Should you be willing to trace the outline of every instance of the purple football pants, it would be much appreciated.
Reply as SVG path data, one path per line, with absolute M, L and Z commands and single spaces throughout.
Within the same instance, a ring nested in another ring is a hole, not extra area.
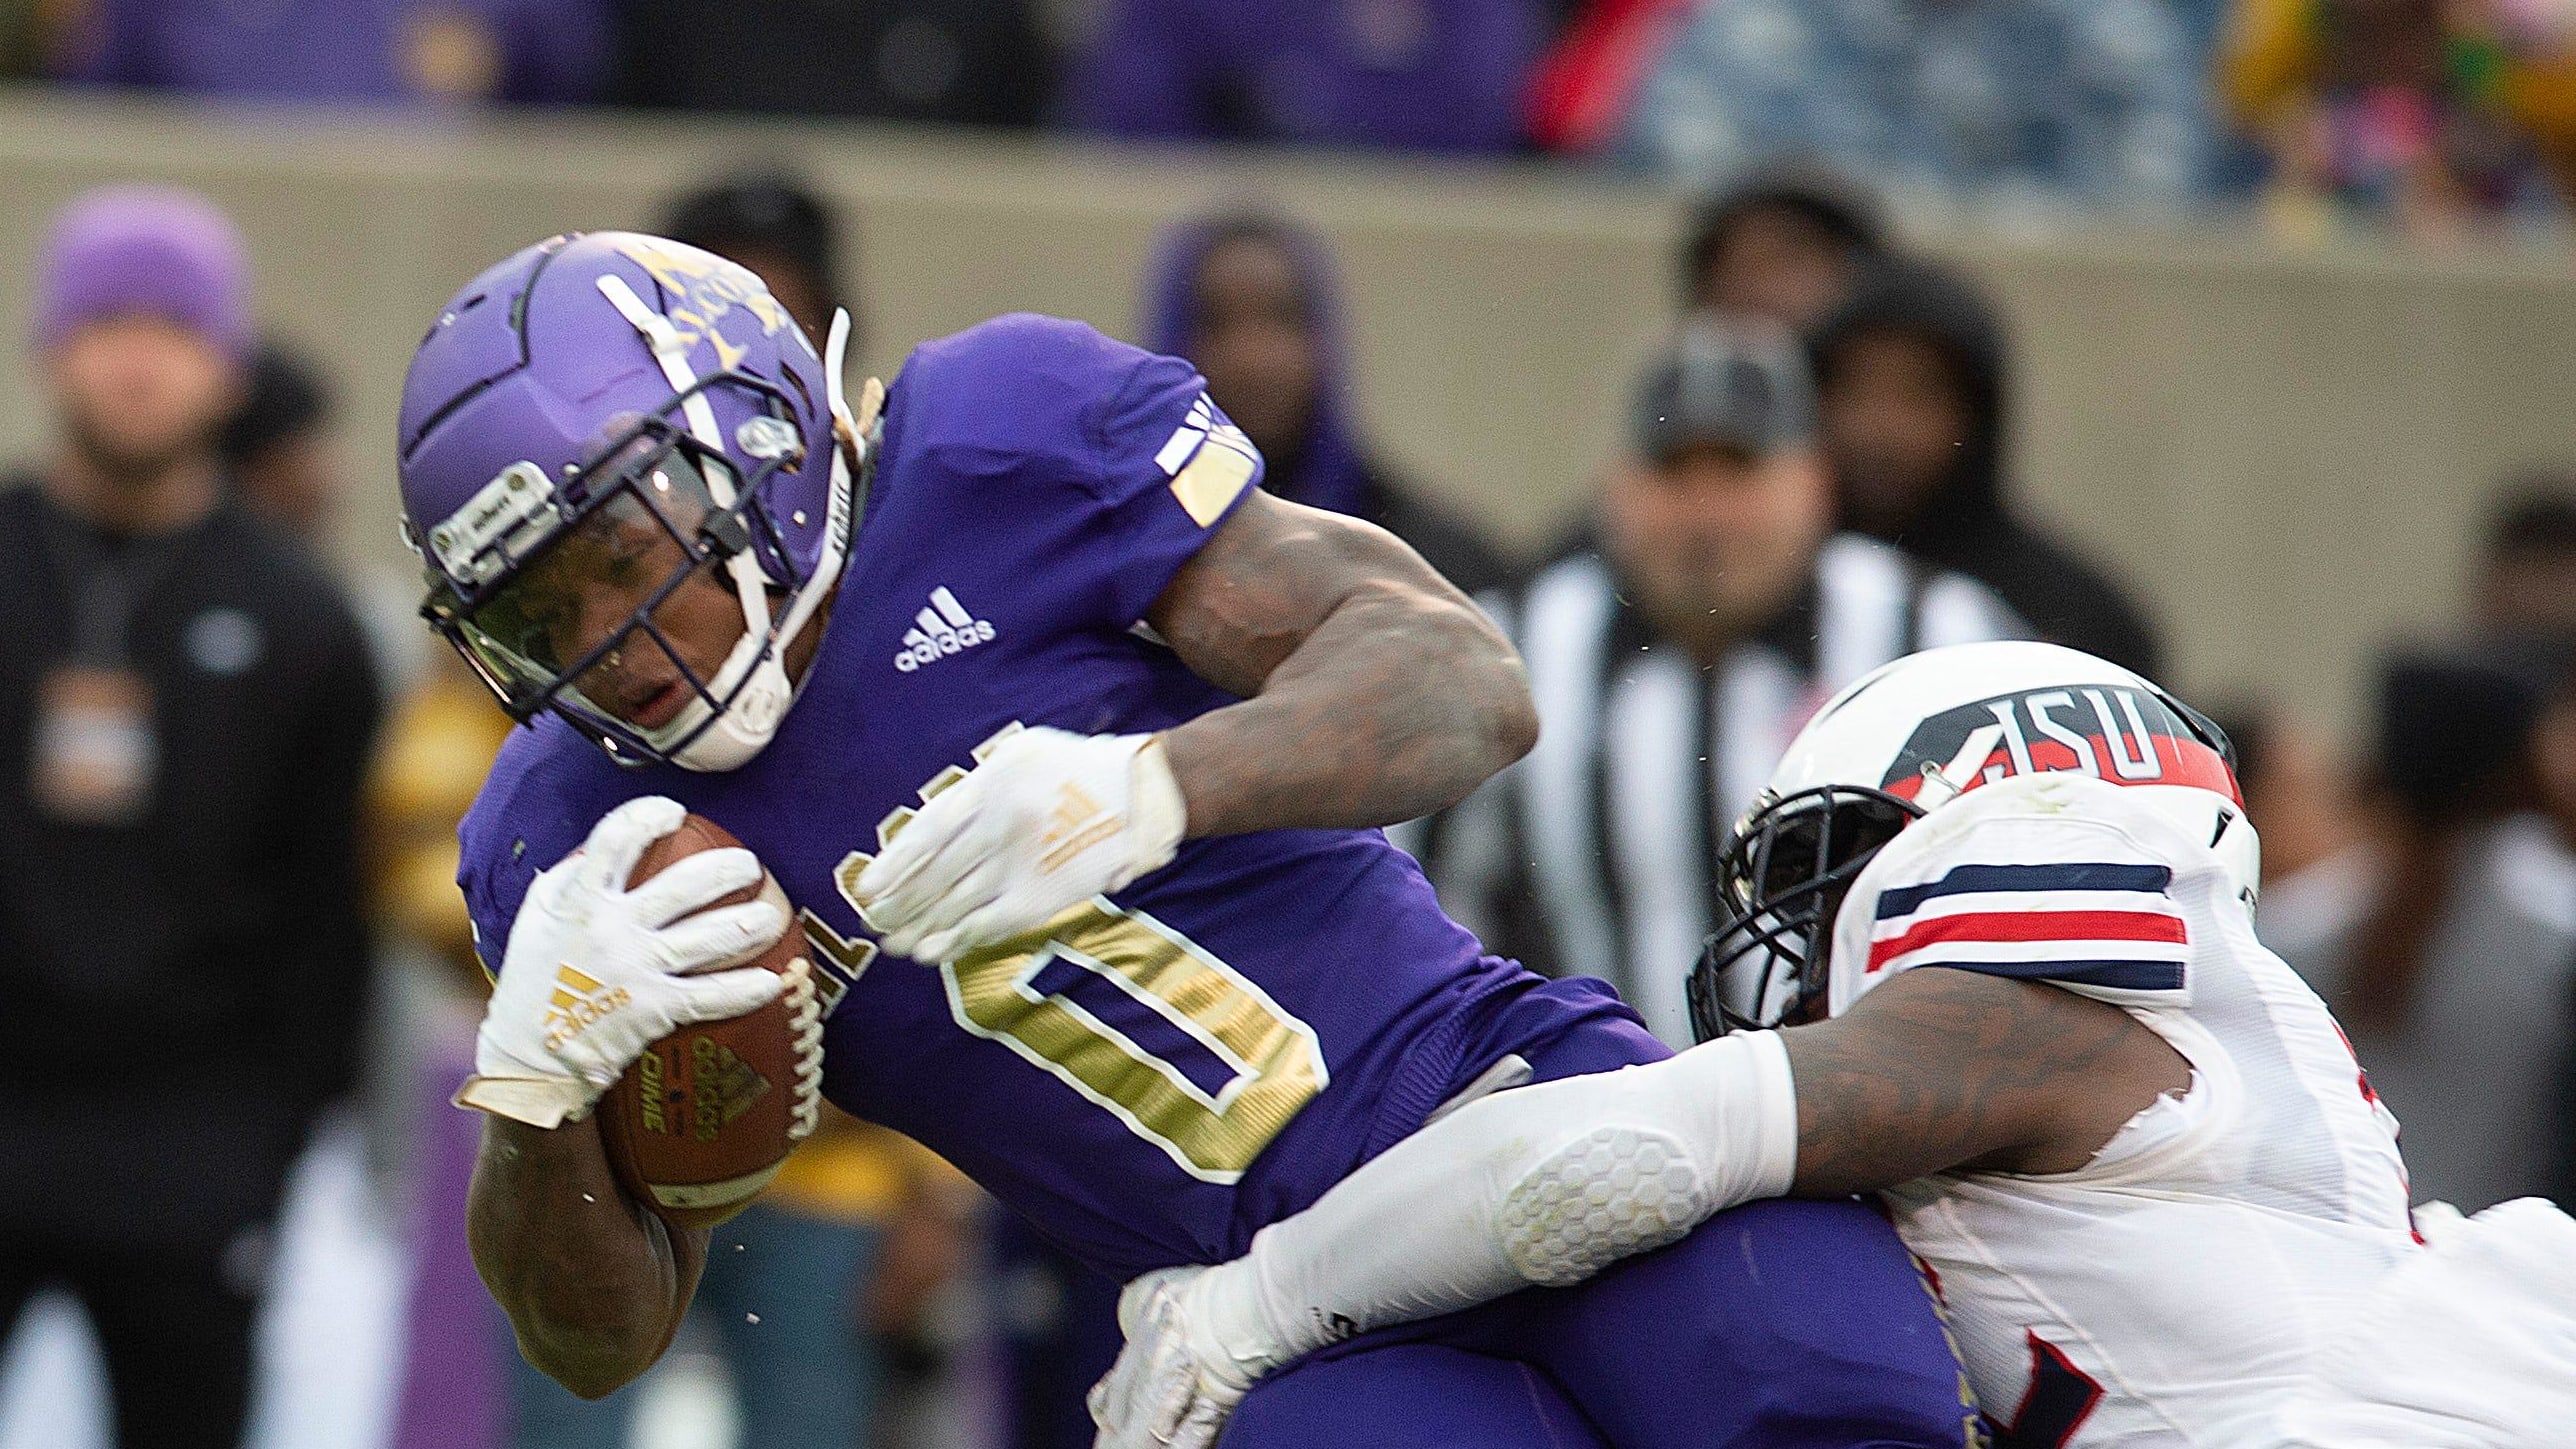
M 1885 1221 L 1863 1202 L 1769 1200 L 1719 1214 L 1682 1243 L 1622 1263 L 1573 1289 L 1525 1291 L 1460 1314 L 1363 1336 L 1307 1358 L 1256 1387 L 1233 1417 L 1220 1449 L 1695 1449 L 1962 1449 L 1972 1435 L 1973 1401 L 1923 1278 Z M 1628 1020 L 1593 1019 L 1541 1047 L 1520 1049 L 1544 1080 L 1668 1057 L 1670 1050 Z

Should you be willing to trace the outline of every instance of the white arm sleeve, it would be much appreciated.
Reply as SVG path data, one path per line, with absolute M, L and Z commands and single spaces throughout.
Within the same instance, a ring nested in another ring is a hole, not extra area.
M 1244 1258 L 1210 1271 L 1198 1287 L 1204 1327 L 1246 1379 L 1317 1347 L 1378 1327 L 1457 1311 L 1528 1286 L 1577 1283 L 1621 1258 L 1669 1244 L 1721 1209 L 1786 1192 L 1794 1176 L 1797 1130 L 1794 1085 L 1785 1048 L 1775 1032 L 1730 1035 L 1662 1062 L 1507 1091 L 1479 1100 L 1394 1146 L 1333 1188 L 1310 1209 L 1263 1229 Z

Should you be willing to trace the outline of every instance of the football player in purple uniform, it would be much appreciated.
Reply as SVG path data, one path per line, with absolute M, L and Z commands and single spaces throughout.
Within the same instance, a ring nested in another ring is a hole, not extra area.
M 1375 827 L 1449 804 L 1529 746 L 1535 725 L 1513 652 L 1468 602 L 1387 534 L 1262 494 L 1260 459 L 1189 367 L 1052 318 L 1008 316 L 917 349 L 890 392 L 840 397 L 841 327 L 821 357 L 751 274 L 711 255 L 644 235 L 607 233 L 542 242 L 476 278 L 445 308 L 410 368 L 399 431 L 405 522 L 432 580 L 428 613 L 521 720 L 463 830 L 462 882 L 497 982 L 464 1103 L 491 1113 L 471 1210 L 477 1259 L 531 1359 L 580 1393 L 602 1394 L 642 1372 L 669 1339 L 704 1260 L 706 1234 L 671 1230 L 616 1189 L 586 1110 L 645 1046 L 677 1024 L 739 1014 L 776 990 L 767 972 L 727 968 L 794 928 L 828 987 L 827 1096 L 931 1146 L 1084 1260 L 1113 1275 L 1223 1260 L 1450 1103 L 1500 1083 L 1609 1069 L 1669 1055 L 1598 982 L 1544 980 L 1482 952 Z M 1342 1341 L 1255 1389 L 1227 1434 L 1232 1445 L 1960 1446 L 1974 1434 L 1958 1365 L 1919 1276 L 1880 1217 L 1847 1201 L 1760 1203 L 1568 1290 L 1533 1290 L 1441 1322 Z M 722 823 L 749 848 L 693 855 L 629 891 L 631 865 L 686 807 Z M 756 879 L 763 862 L 801 909 L 708 905 Z

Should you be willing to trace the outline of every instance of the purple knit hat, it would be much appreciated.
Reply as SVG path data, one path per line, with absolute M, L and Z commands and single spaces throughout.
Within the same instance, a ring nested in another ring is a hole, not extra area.
M 36 342 L 51 349 L 84 324 L 137 313 L 158 316 L 192 329 L 235 358 L 247 358 L 253 343 L 248 264 L 242 240 L 229 218 L 207 199 L 191 191 L 161 186 L 121 185 L 94 189 L 75 199 L 53 220 L 39 266 Z

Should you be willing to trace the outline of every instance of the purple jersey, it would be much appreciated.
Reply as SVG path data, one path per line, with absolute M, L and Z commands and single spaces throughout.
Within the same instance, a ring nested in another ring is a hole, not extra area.
M 1092 1264 L 1115 1274 L 1239 1254 L 1257 1228 L 1306 1204 L 1367 1156 L 1418 1127 L 1431 1108 L 1495 1057 L 1622 1008 L 1588 986 L 1550 984 L 1493 957 L 1443 915 L 1418 869 L 1376 831 L 1277 832 L 1191 841 L 1168 867 L 1056 924 L 1052 938 L 933 966 L 878 954 L 844 890 L 887 820 L 975 761 L 976 746 L 1016 723 L 1097 734 L 1157 731 L 1229 702 L 1138 627 L 1144 612 L 1261 475 L 1258 454 L 1212 405 L 1188 364 L 1120 345 L 1077 323 L 1012 315 L 917 349 L 890 391 L 881 454 L 848 571 L 808 680 L 774 741 L 746 767 L 723 774 L 624 768 L 551 716 L 509 741 L 464 829 L 462 884 L 491 961 L 534 873 L 560 859 L 621 799 L 663 793 L 726 826 L 763 860 L 797 904 L 818 965 L 850 983 L 828 1020 L 826 1093 L 837 1105 L 927 1144 Z

